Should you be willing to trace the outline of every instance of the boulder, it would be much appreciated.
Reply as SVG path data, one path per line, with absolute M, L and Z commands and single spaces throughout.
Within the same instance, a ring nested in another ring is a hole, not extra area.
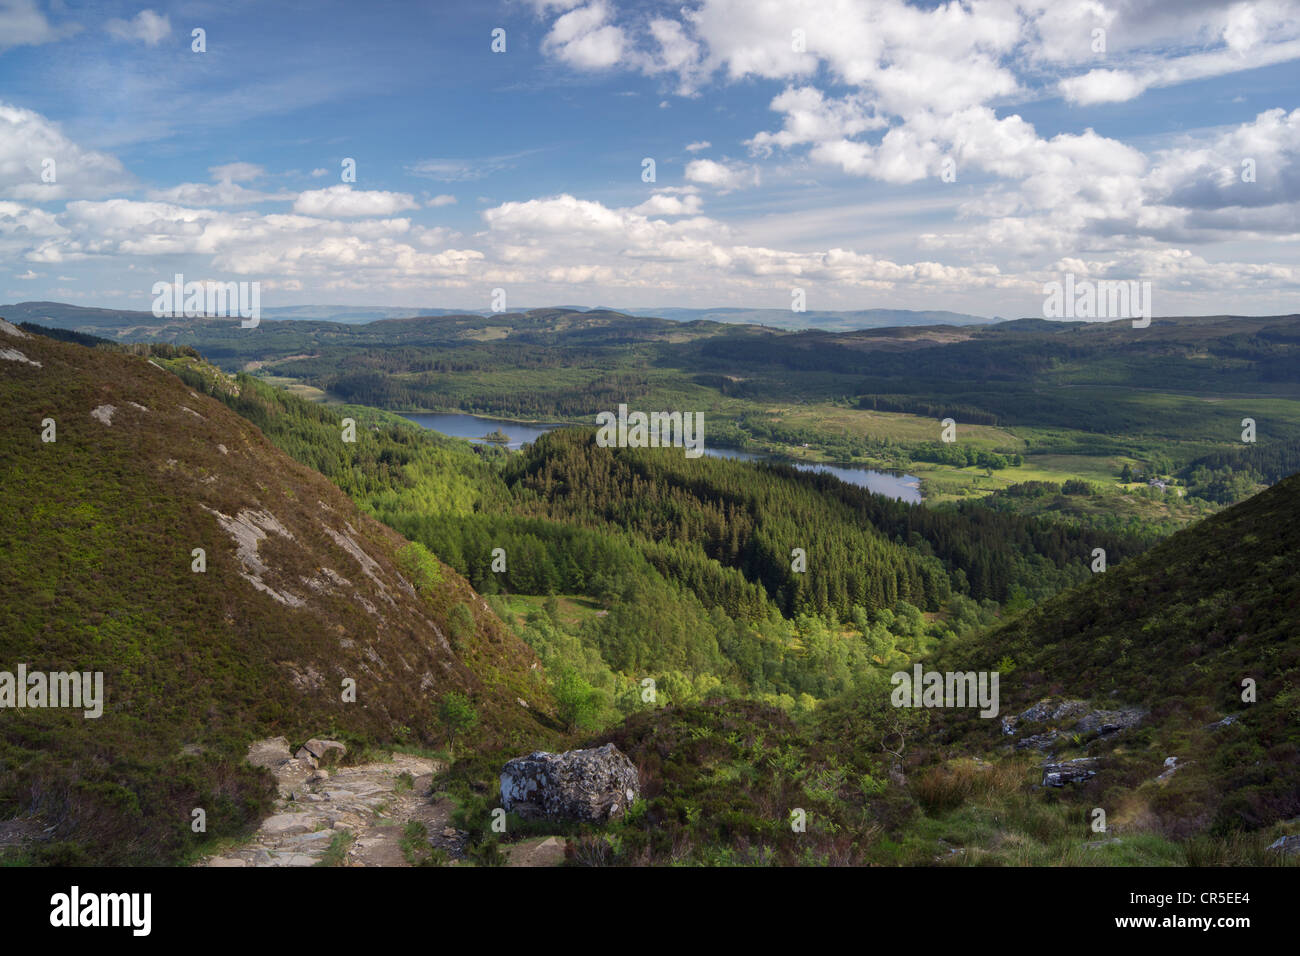
M 298 753 L 298 759 L 303 759 L 302 754 L 304 750 L 311 756 L 315 758 L 320 764 L 329 765 L 336 763 L 346 754 L 347 748 L 342 742 L 312 738 L 305 743 Z
M 1171 756 L 1164 761 L 1164 771 L 1155 779 L 1160 782 L 1167 782 L 1170 777 L 1176 772 L 1187 765 L 1184 763 L 1180 763 L 1177 757 Z
M 1300 835 L 1289 835 L 1281 837 L 1273 843 L 1269 845 L 1267 849 L 1271 851 L 1289 855 L 1292 854 L 1300 854 Z
M 627 757 L 611 744 L 599 748 L 553 753 L 539 751 L 506 762 L 500 778 L 503 808 L 526 818 L 546 817 L 591 822 L 604 822 L 622 814 L 639 795 L 639 780 L 636 768 Z
M 1096 763 L 1096 758 L 1076 758 L 1076 759 L 1055 763 L 1044 763 L 1043 768 L 1043 777 L 1042 786 L 1063 787 L 1068 784 L 1081 782 L 1096 775 L 1096 771 L 1090 768 Z

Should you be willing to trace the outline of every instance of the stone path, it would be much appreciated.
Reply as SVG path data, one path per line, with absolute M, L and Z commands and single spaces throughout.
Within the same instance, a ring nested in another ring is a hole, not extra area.
M 223 867 L 260 866 L 312 866 L 320 863 L 334 839 L 344 832 L 354 837 L 340 866 L 410 866 L 400 846 L 409 821 L 424 823 L 430 844 L 454 860 L 463 856 L 466 835 L 450 827 L 451 801 L 428 802 L 431 777 L 444 768 L 433 760 L 395 753 L 391 760 L 325 770 L 312 767 L 310 762 L 292 757 L 284 737 L 255 742 L 249 749 L 249 763 L 269 769 L 278 778 L 279 796 L 274 814 L 263 821 L 252 841 L 200 862 L 200 866 Z

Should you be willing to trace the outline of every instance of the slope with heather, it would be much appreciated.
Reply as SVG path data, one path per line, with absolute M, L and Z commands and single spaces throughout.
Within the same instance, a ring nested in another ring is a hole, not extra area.
M 372 742 L 432 747 L 445 739 L 438 703 L 453 692 L 469 700 L 480 718 L 464 739 L 482 747 L 532 747 L 555 737 L 551 701 L 532 651 L 507 630 L 459 575 L 359 510 L 334 484 L 278 451 L 255 426 L 143 356 L 55 341 L 5 324 L 0 329 L 0 488 L 0 591 L 0 670 L 103 672 L 104 716 L 88 720 L 80 710 L 6 709 L 0 712 L 0 818 L 32 818 L 53 829 L 32 858 L 52 862 L 149 863 L 186 859 L 209 841 L 246 830 L 269 805 L 270 781 L 241 760 L 250 739 L 281 734 L 298 743 L 310 736 L 336 735 L 363 751 Z M 190 830 L 192 809 L 206 809 L 206 835 Z

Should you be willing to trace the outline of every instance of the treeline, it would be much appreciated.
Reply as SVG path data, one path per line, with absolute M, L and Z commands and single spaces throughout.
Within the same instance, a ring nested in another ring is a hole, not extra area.
M 954 442 L 942 443 L 926 442 L 913 447 L 908 451 L 913 460 L 953 465 L 959 467 L 975 466 L 995 470 L 1021 466 L 1024 458 L 1018 453 L 1003 453 L 978 449 Z
M 1210 501 L 1220 503 L 1233 503 L 1258 491 L 1260 485 L 1272 485 L 1300 470 L 1300 442 L 1272 442 L 1264 444 L 1245 444 L 1240 447 L 1217 451 L 1193 461 L 1178 473 L 1187 485 L 1189 494 Z
M 994 426 L 999 424 L 998 416 L 970 405 L 948 402 L 934 402 L 916 396 L 900 395 L 863 395 L 858 398 L 857 407 L 866 410 L 912 414 L 938 420 L 949 417 L 966 424 Z

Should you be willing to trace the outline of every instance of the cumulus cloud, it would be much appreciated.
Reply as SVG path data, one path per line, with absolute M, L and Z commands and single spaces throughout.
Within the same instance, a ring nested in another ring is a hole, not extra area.
M 208 168 L 214 183 L 185 183 L 165 189 L 149 190 L 148 199 L 184 205 L 215 206 L 227 206 L 246 205 L 270 201 L 291 201 L 296 198 L 295 194 L 286 192 L 269 193 L 243 186 L 241 182 L 252 182 L 265 176 L 265 170 L 260 166 L 242 161 Z
M 294 212 L 310 216 L 333 217 L 366 217 L 389 216 L 402 211 L 419 208 L 419 204 L 411 194 L 382 191 L 371 191 L 357 190 L 345 183 L 319 190 L 305 191 L 298 196 L 294 204 Z
M 633 208 L 634 212 L 645 216 L 662 215 L 670 216 L 693 215 L 700 211 L 702 203 L 698 196 L 689 194 L 680 196 L 660 193 L 654 195 L 648 200 Z
M 36 112 L 0 101 L 0 197 L 36 201 L 61 200 L 76 197 L 101 196 L 131 188 L 132 180 L 120 162 L 111 155 L 81 148 L 66 137 L 58 126 Z
M 726 164 L 706 159 L 692 160 L 685 168 L 684 175 L 687 181 L 715 188 L 724 193 L 759 184 L 760 178 L 758 167 L 737 163 Z
M 609 24 L 610 9 L 605 0 L 596 0 L 590 4 L 569 11 L 558 18 L 545 38 L 542 45 L 544 52 L 580 69 L 599 69 L 613 66 L 622 59 L 625 47 L 625 33 L 620 27 Z

